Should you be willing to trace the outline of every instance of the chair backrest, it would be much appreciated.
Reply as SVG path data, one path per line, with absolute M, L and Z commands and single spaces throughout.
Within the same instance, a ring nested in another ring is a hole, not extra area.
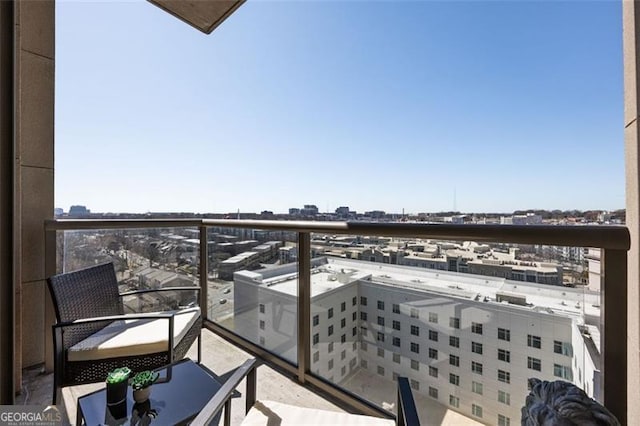
M 71 272 L 53 276 L 47 279 L 48 287 L 53 299 L 57 321 L 62 322 L 72 321 L 78 319 L 123 314 L 123 305 L 120 297 L 113 263 L 107 263 Z M 105 327 L 109 322 L 102 322 L 96 324 L 76 326 L 66 330 L 65 343 L 65 348 Z

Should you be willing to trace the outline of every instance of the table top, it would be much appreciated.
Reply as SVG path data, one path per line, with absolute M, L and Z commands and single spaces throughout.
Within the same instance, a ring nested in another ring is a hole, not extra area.
M 161 374 L 158 380 L 152 387 L 149 401 L 137 405 L 133 399 L 131 387 L 128 387 L 126 401 L 116 406 L 107 407 L 105 389 L 78 398 L 78 414 L 82 413 L 86 424 L 90 426 L 99 425 L 126 425 L 141 424 L 168 425 L 185 424 L 196 415 L 222 386 L 221 380 L 205 367 L 195 363 L 188 358 L 171 365 L 154 370 Z

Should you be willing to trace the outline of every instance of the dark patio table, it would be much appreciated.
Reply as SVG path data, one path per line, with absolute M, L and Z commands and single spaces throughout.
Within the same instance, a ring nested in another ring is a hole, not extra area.
M 222 387 L 222 380 L 201 364 L 197 364 L 189 359 L 184 359 L 168 366 L 154 370 L 160 373 L 160 378 L 152 387 L 150 398 L 147 402 L 137 405 L 133 399 L 131 386 L 128 388 L 126 401 L 116 406 L 107 406 L 105 389 L 82 396 L 78 399 L 76 424 L 92 426 L 97 425 L 185 425 L 196 416 L 213 396 Z

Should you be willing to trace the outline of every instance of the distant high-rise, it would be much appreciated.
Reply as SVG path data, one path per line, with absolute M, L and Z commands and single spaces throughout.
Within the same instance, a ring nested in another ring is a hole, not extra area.
M 90 210 L 85 207 L 87 206 L 77 205 L 72 205 L 69 210 L 69 216 L 85 216 L 90 214 Z

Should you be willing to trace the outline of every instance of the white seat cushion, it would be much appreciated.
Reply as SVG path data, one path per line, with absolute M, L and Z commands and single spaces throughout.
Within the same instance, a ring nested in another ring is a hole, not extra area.
M 142 355 L 167 351 L 169 336 L 169 320 L 164 318 L 154 319 L 115 321 L 106 327 L 73 346 L 68 351 L 68 361 L 87 361 L 117 357 Z M 200 308 L 190 308 L 177 311 L 169 311 L 163 313 L 175 313 L 174 322 L 174 345 L 177 345 L 200 315 Z
M 257 401 L 251 409 L 241 424 L 243 426 L 260 426 L 264 425 L 291 426 L 334 426 L 338 425 L 359 426 L 392 426 L 396 424 L 394 420 L 353 414 L 336 412 L 316 409 L 299 407 L 272 401 Z

